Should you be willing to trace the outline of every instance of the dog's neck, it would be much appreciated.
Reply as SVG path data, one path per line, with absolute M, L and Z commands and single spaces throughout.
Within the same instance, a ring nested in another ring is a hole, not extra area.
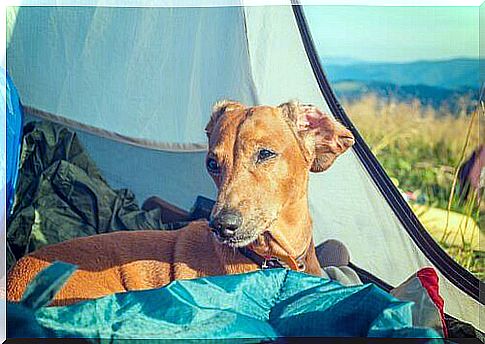
M 312 222 L 309 210 L 307 194 L 306 193 L 300 197 L 287 203 L 282 209 L 278 218 L 268 232 L 262 233 L 257 240 L 247 247 L 262 257 L 266 256 L 275 257 L 287 262 L 290 259 L 295 260 L 301 256 L 306 267 L 305 272 L 317 275 L 321 275 L 320 266 L 317 259 L 312 238 Z M 223 256 L 226 259 L 232 260 L 239 256 L 237 249 L 221 244 L 214 238 L 215 248 L 218 254 Z M 254 270 L 254 266 L 250 267 L 242 265 L 234 264 L 234 267 L 228 267 L 228 273 L 239 273 Z M 238 271 L 231 271 L 236 268 Z
M 281 210 L 279 216 L 271 227 L 269 231 L 261 234 L 257 241 L 249 245 L 249 248 L 261 255 L 266 255 L 270 256 L 283 257 L 286 255 L 296 258 L 302 255 L 309 247 L 312 236 L 312 221 L 310 216 L 307 198 L 305 194 L 304 196 L 287 203 Z

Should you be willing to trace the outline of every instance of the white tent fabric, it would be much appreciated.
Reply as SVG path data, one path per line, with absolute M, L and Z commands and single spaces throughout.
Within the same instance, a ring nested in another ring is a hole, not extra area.
M 249 64 L 247 43 L 244 32 L 239 29 L 244 27 L 244 14 L 235 7 L 206 8 L 202 10 L 195 8 L 153 8 L 61 7 L 53 7 L 48 10 L 23 9 L 18 11 L 8 50 L 8 56 L 15 56 L 16 63 L 7 65 L 11 75 L 23 74 L 30 77 L 16 81 L 20 89 L 29 88 L 23 99 L 26 104 L 94 126 L 129 136 L 172 143 L 182 142 L 205 142 L 205 133 L 199 129 L 205 124 L 200 112 L 207 113 L 215 100 L 232 96 L 249 103 L 255 102 Z M 37 87 L 30 87 L 32 79 L 41 82 Z M 220 33 L 231 39 L 221 41 Z M 237 60 L 239 68 L 232 68 Z M 20 62 L 29 61 L 29 65 Z
M 153 194 L 188 209 L 198 194 L 214 198 L 216 191 L 204 169 L 204 127 L 210 115 L 210 107 L 217 99 L 228 98 L 251 104 L 277 104 L 293 99 L 315 104 L 327 112 L 331 112 L 323 96 L 311 65 L 291 6 L 188 8 L 24 7 L 18 10 L 7 50 L 7 69 L 16 85 L 24 105 L 60 116 L 74 123 L 87 150 L 113 187 L 127 187 L 134 191 L 140 201 Z M 313 217 L 316 245 L 330 238 L 340 239 L 348 246 L 354 263 L 392 285 L 398 285 L 422 267 L 433 265 L 412 239 L 353 150 L 340 158 L 329 171 L 310 176 L 310 204 Z M 465 293 L 440 272 L 440 286 L 447 313 L 484 330 L 478 314 L 484 311 L 479 302 Z M 116 141 L 82 125 L 118 133 Z M 137 146 L 130 142 L 120 143 L 125 136 L 136 138 Z

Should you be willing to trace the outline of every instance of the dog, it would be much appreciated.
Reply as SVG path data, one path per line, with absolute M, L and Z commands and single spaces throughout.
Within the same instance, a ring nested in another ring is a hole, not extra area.
M 340 155 L 353 145 L 354 137 L 350 131 L 314 106 L 293 101 L 276 106 L 246 106 L 238 102 L 225 100 L 214 104 L 211 118 L 206 127 L 208 142 L 206 166 L 218 189 L 218 195 L 209 221 L 204 220 L 194 221 L 184 228 L 173 231 L 121 231 L 79 238 L 44 247 L 20 259 L 9 272 L 7 279 L 7 300 L 19 302 L 29 282 L 43 269 L 53 262 L 59 260 L 77 265 L 78 269 L 54 298 L 51 305 L 66 305 L 119 292 L 158 288 L 178 279 L 191 279 L 205 276 L 243 273 L 265 268 L 282 267 L 320 276 L 321 272 L 312 238 L 312 222 L 309 211 L 307 194 L 309 173 L 326 171 Z

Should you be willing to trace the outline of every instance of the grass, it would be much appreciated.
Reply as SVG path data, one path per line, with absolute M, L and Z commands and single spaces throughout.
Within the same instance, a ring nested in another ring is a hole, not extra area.
M 460 187 L 457 181 L 458 168 L 480 145 L 480 136 L 484 134 L 484 110 L 480 108 L 471 113 L 467 112 L 467 100 L 463 100 L 461 109 L 454 113 L 444 106 L 439 109 L 423 106 L 417 99 L 410 102 L 400 102 L 393 99 L 382 99 L 370 93 L 359 99 L 344 102 L 343 106 L 368 144 L 387 172 L 397 183 L 401 191 L 412 191 L 424 206 L 412 205 L 418 216 L 434 237 L 453 258 L 481 279 L 485 278 L 485 254 L 482 246 L 474 245 L 484 233 L 480 230 L 485 223 L 485 201 L 479 199 L 477 193 L 472 192 L 466 198 L 460 197 Z M 439 218 L 434 217 L 434 222 L 430 224 L 430 213 L 436 209 Z M 450 226 L 450 216 L 459 223 Z

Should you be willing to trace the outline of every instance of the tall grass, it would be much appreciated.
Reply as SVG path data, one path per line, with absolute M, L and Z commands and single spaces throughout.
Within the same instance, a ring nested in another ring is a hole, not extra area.
M 451 112 L 447 106 L 436 109 L 423 105 L 417 100 L 401 102 L 391 98 L 383 99 L 373 94 L 368 94 L 359 99 L 344 102 L 343 106 L 389 175 L 399 181 L 400 190 L 414 192 L 420 200 L 430 207 L 438 208 L 467 215 L 466 219 L 477 222 L 482 229 L 485 219 L 483 214 L 485 209 L 484 202 L 473 192 L 465 199 L 461 198 L 457 181 L 457 171 L 459 167 L 481 143 L 480 138 L 485 132 L 484 124 L 485 120 L 483 109 L 477 109 L 476 113 L 470 113 L 465 109 L 470 108 L 467 99 L 462 99 L 460 109 L 456 112 Z M 485 274 L 484 253 L 471 248 L 465 239 L 465 234 L 460 227 L 460 231 L 452 233 L 445 228 L 442 236 L 435 239 L 459 262 L 481 277 Z M 448 219 L 443 219 L 444 226 L 448 227 Z

